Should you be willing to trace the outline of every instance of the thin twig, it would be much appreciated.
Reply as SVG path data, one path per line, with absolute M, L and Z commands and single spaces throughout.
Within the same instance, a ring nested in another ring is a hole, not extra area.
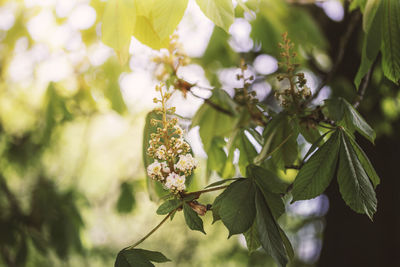
M 224 108 L 210 100 L 210 99 L 202 97 L 196 94 L 191 91 L 188 91 L 195 97 L 204 100 L 204 102 L 212 107 L 217 110 L 221 112 L 230 116 L 231 116 L 235 115 L 229 110 Z
M 175 209 L 169 213 L 168 214 L 158 225 L 151 230 L 148 234 L 138 241 L 132 245 L 127 248 L 128 249 L 132 249 L 139 245 L 140 244 L 144 241 L 149 237 L 162 226 L 173 213 L 176 212 L 177 209 Z
M 358 108 L 363 99 L 371 77 L 375 66 L 377 61 L 376 58 L 372 65 L 368 71 L 366 75 L 363 79 L 362 83 L 355 98 L 353 103 L 353 107 L 356 109 Z
M 225 186 L 221 186 L 208 189 L 192 192 L 185 194 L 185 197 L 193 195 L 194 197 L 195 195 L 195 199 L 199 198 L 201 194 L 215 191 L 227 188 L 230 185 L 223 185 Z
M 323 87 L 328 84 L 336 72 L 343 59 L 345 52 L 346 47 L 354 30 L 358 24 L 359 21 L 361 17 L 361 13 L 359 11 L 355 11 L 351 17 L 345 32 L 340 39 L 338 53 L 336 57 L 336 59 L 332 68 L 325 76 L 321 82 L 316 89 L 312 97 L 305 101 L 305 105 L 309 104 L 311 101 L 318 97 L 319 94 Z

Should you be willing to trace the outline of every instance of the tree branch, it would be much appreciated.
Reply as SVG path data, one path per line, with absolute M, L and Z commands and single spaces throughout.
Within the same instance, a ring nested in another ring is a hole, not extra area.
M 375 58 L 375 60 L 368 71 L 365 77 L 363 78 L 362 83 L 354 100 L 353 105 L 354 108 L 357 109 L 362 101 L 364 97 L 365 93 L 370 81 L 371 76 L 375 67 L 377 61 Z
M 352 17 L 351 17 L 345 32 L 340 39 L 338 51 L 334 64 L 331 69 L 325 76 L 321 82 L 316 89 L 312 97 L 305 101 L 305 105 L 309 104 L 313 100 L 318 97 L 319 94 L 323 87 L 329 83 L 335 74 L 344 57 L 346 47 L 354 30 L 356 27 L 361 17 L 361 13 L 358 11 L 354 11 Z
M 211 99 L 200 97 L 202 96 L 197 95 L 190 90 L 189 92 L 195 97 L 200 99 L 204 100 L 205 103 L 209 105 L 213 108 L 227 115 L 231 116 L 235 115 L 229 110 L 224 108 L 210 100 Z

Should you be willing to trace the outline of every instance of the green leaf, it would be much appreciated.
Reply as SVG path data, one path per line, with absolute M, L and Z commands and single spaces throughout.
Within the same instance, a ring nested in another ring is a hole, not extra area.
M 234 21 L 234 9 L 233 4 L 231 0 L 195 0 L 204 14 L 212 21 L 218 26 L 222 28 L 227 32 L 229 32 L 229 27 Z
M 325 136 L 332 132 L 331 130 L 329 131 L 328 131 L 319 137 L 319 139 L 315 142 L 314 142 L 306 154 L 303 159 L 303 161 L 307 159 L 309 155 L 311 155 L 316 149 L 322 145 L 324 140 Z
M 159 206 L 156 212 L 159 215 L 163 215 L 167 214 L 176 209 L 180 206 L 182 205 L 182 201 L 178 199 L 172 199 L 165 202 Z
M 154 267 L 154 263 L 153 265 L 143 254 L 139 252 L 135 249 L 131 250 L 123 250 L 118 253 L 114 266 L 117 267 Z
M 120 63 L 122 64 L 126 62 L 128 58 L 129 54 L 129 46 L 131 38 L 136 22 L 136 9 L 133 1 L 127 0 L 114 0 L 112 1 L 107 1 L 102 21 L 102 41 L 107 45 L 113 48 L 116 52 L 118 56 Z
M 290 165 L 297 159 L 298 153 L 298 147 L 296 139 L 298 135 L 298 131 L 294 128 L 289 117 L 285 114 L 281 113 L 273 118 L 269 123 L 265 129 L 263 135 L 266 141 L 264 145 L 263 149 L 269 151 L 266 153 L 261 150 L 260 155 L 265 154 L 272 157 L 272 160 L 277 167 L 281 169 L 285 170 L 285 165 Z M 259 155 L 256 161 L 258 160 Z
M 238 134 L 235 139 L 235 147 L 239 148 L 240 153 L 239 157 L 239 161 L 238 163 L 241 174 L 244 175 L 246 174 L 246 167 L 253 162 L 254 158 L 257 156 L 257 152 L 245 134 L 244 130 L 241 130 Z
M 280 228 L 273 216 L 267 204 L 266 203 L 260 190 L 256 190 L 255 199 L 256 209 L 257 213 L 256 218 L 256 223 L 258 228 L 259 238 L 262 246 L 268 254 L 269 254 L 275 259 L 279 266 L 283 267 L 287 265 L 288 261 L 285 248 L 282 240 L 280 232 Z
M 201 218 L 199 216 L 187 203 L 183 203 L 183 209 L 185 221 L 188 226 L 191 230 L 196 230 L 206 234 L 203 227 L 203 222 Z
M 385 76 L 398 85 L 400 82 L 400 2 L 397 0 L 383 0 L 383 26 L 381 30 L 383 35 L 382 58 L 382 68 Z
M 285 211 L 285 205 L 281 197 L 281 194 L 286 192 L 288 186 L 280 180 L 275 174 L 263 168 L 253 165 L 249 165 L 247 171 L 249 177 L 254 179 L 258 188 L 260 189 L 275 219 L 278 219 Z
M 230 184 L 228 188 L 224 192 L 219 209 L 219 214 L 224 225 L 228 228 L 229 232 L 229 237 L 235 234 L 243 233 L 249 229 L 252 225 L 254 221 L 255 214 L 254 197 L 255 190 L 254 185 L 251 179 L 243 179 Z
M 382 0 L 368 0 L 366 4 L 364 13 L 363 18 L 363 30 L 368 33 L 371 28 L 377 12 L 381 4 Z
M 170 259 L 169 259 L 164 255 L 160 252 L 156 251 L 153 251 L 141 249 L 134 249 L 143 255 L 149 260 L 153 262 L 161 263 L 171 261 Z
M 206 188 L 215 187 L 226 183 L 231 181 L 235 181 L 240 179 L 244 179 L 242 178 L 228 178 L 230 179 L 226 179 L 215 182 L 205 187 Z
M 252 164 L 247 167 L 247 175 L 255 180 L 255 181 L 259 186 L 260 187 L 273 193 L 281 194 L 286 192 L 288 185 L 281 180 L 277 175 L 270 171 L 266 169 Z
M 329 117 L 330 118 L 342 125 L 350 131 L 353 132 L 356 130 L 362 135 L 373 143 L 375 139 L 376 135 L 374 131 L 367 123 L 354 107 L 348 102 L 342 98 L 333 98 L 325 101 L 327 109 L 328 109 Z
M 357 155 L 352 146 L 348 136 L 344 132 L 340 132 L 341 139 L 340 152 L 340 156 L 338 172 L 338 179 L 339 187 L 342 197 L 348 206 L 357 212 L 366 214 L 372 220 L 373 215 L 376 211 L 377 205 L 377 201 L 373 187 L 366 173 L 357 157 Z
M 279 227 L 281 237 L 284 245 L 285 247 L 286 252 L 289 257 L 289 258 L 291 261 L 294 257 L 294 250 L 290 241 L 283 230 L 280 228 Z
M 341 100 L 343 101 L 345 108 L 345 114 L 344 118 L 346 123 L 346 125 L 353 125 L 358 132 L 373 143 L 375 139 L 376 135 L 374 131 L 367 123 L 354 107 L 344 99 Z
M 214 89 L 213 94 L 209 100 L 213 103 L 231 112 L 233 115 L 228 115 L 217 110 L 213 107 L 206 103 L 201 106 L 193 118 L 192 123 L 192 127 L 199 125 L 200 127 L 199 131 L 200 135 L 203 145 L 205 151 L 208 152 L 212 144 L 213 138 L 217 136 L 220 137 L 228 137 L 231 133 L 236 125 L 237 119 L 234 115 L 236 114 L 235 103 L 226 92 L 220 89 Z
M 319 150 L 315 152 L 299 171 L 294 182 L 292 192 L 293 198 L 292 203 L 298 200 L 310 199 L 319 195 L 327 188 L 335 173 L 340 143 L 339 132 L 335 131 L 324 145 L 321 146 Z
M 370 161 L 365 153 L 362 149 L 356 142 L 356 141 L 349 137 L 351 143 L 354 150 L 355 151 L 360 162 L 366 172 L 372 183 L 375 189 L 380 182 L 380 179 Z
M 162 1 L 157 1 L 153 8 L 153 21 L 154 29 L 157 34 L 161 40 L 169 37 L 174 31 L 181 20 L 183 16 L 187 6 L 189 0 L 164 0 Z
M 216 137 L 212 139 L 210 148 L 207 152 L 207 165 L 208 173 L 210 173 L 214 170 L 215 171 L 221 176 L 227 160 L 227 156 L 223 148 L 225 148 L 224 147 L 226 143 L 221 137 Z
M 258 235 L 258 232 L 256 222 L 254 222 L 252 226 L 245 232 L 244 231 L 244 235 L 249 253 L 250 254 L 257 250 L 261 245 Z
M 138 40 L 143 44 L 155 49 L 167 48 L 169 44 L 169 37 L 162 39 L 158 36 L 153 26 L 151 19 L 147 17 L 143 16 L 137 16 L 133 34 L 137 40 Z
M 221 219 L 220 215 L 219 213 L 222 202 L 223 199 L 225 195 L 225 191 L 224 190 L 221 194 L 216 197 L 212 205 L 211 211 L 212 209 L 213 220 L 212 224 L 213 224 L 217 221 Z
M 155 267 L 151 262 L 156 262 L 160 263 L 170 261 L 169 259 L 159 252 L 141 249 L 124 249 L 118 253 L 115 263 L 114 267 Z
M 131 212 L 135 204 L 135 198 L 133 192 L 133 188 L 132 184 L 125 182 L 121 184 L 120 191 L 121 189 L 120 195 L 117 202 L 117 208 L 118 212 L 123 213 L 127 213 Z
M 299 125 L 299 130 L 301 134 L 305 139 L 308 142 L 312 144 L 313 144 L 322 136 L 317 128 L 310 127 L 301 123 Z

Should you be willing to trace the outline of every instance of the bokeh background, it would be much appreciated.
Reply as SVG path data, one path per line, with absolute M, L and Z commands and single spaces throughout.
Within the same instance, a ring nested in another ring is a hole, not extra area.
M 151 59 L 160 53 L 151 49 L 132 38 L 129 62 L 121 67 L 113 50 L 101 42 L 101 20 L 105 2 L 100 0 L 0 0 L 0 266 L 112 266 L 117 252 L 140 238 L 163 218 L 155 214 L 158 204 L 149 199 L 142 160 L 142 133 L 147 112 L 154 108 L 156 64 Z M 294 42 L 310 88 L 314 90 L 335 62 L 342 38 L 352 22 L 355 26 L 348 39 L 343 59 L 335 76 L 314 101 L 315 106 L 331 95 L 340 95 L 352 99 L 356 93 L 352 83 L 360 62 L 362 34 L 361 21 L 348 2 L 336 0 L 320 1 L 264 1 L 258 13 L 247 13 L 238 6 L 235 20 L 228 35 L 204 16 L 195 2 L 191 0 L 177 31 L 179 39 L 192 62 L 179 70 L 178 76 L 206 88 L 219 87 L 232 94 L 238 82 L 235 78 L 241 57 L 249 63 L 249 71 L 257 77 L 252 87 L 260 100 L 273 106 L 278 62 L 280 34 L 287 31 Z M 376 146 L 359 139 L 382 179 L 377 191 L 379 203 L 374 223 L 346 207 L 333 183 L 324 195 L 308 201 L 300 201 L 286 207 L 288 212 L 280 221 L 294 245 L 296 256 L 290 266 L 400 266 L 396 252 L 400 251 L 399 178 L 398 172 L 400 97 L 399 88 L 383 77 L 378 61 L 360 111 L 377 132 Z M 182 214 L 178 214 L 172 223 L 168 223 L 142 245 L 146 248 L 161 251 L 174 261 L 163 266 L 274 266 L 273 260 L 261 251 L 248 255 L 243 235 L 227 239 L 228 232 L 219 221 L 213 225 L 209 214 L 204 217 L 207 235 L 187 230 Z M 191 95 L 175 93 L 170 104 L 176 107 L 189 141 L 200 164 L 191 187 L 196 190 L 217 179 L 205 175 L 206 155 L 203 151 L 197 128 L 190 128 L 190 119 L 204 101 Z M 208 97 L 211 92 L 194 87 L 197 96 Z M 295 171 L 289 171 L 281 177 L 289 181 L 295 177 Z M 202 198 L 203 203 L 212 203 L 215 194 Z M 300 139 L 304 152 L 311 145 Z

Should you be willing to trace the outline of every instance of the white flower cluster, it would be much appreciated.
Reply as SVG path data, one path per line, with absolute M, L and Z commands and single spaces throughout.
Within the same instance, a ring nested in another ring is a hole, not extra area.
M 181 192 L 186 189 L 185 183 L 186 177 L 190 175 L 197 166 L 198 162 L 192 156 L 189 152 L 190 148 L 189 144 L 183 139 L 183 130 L 177 123 L 177 119 L 171 119 L 165 124 L 164 128 L 158 127 L 157 133 L 153 133 L 149 142 L 149 147 L 147 151 L 149 156 L 155 159 L 155 161 L 147 167 L 147 172 L 148 176 L 155 180 L 162 182 L 166 188 L 175 193 Z
M 194 168 L 196 168 L 198 164 L 198 162 L 197 160 L 193 158 L 191 154 L 187 154 L 185 155 L 181 155 L 179 156 L 179 160 L 174 166 L 175 170 L 178 170 L 186 174 L 186 175 L 190 175 Z
M 165 184 L 165 187 L 171 190 L 171 191 L 175 191 L 180 192 L 185 190 L 186 188 L 185 184 L 186 178 L 184 175 L 181 176 L 176 173 L 172 172 L 167 176 Z

